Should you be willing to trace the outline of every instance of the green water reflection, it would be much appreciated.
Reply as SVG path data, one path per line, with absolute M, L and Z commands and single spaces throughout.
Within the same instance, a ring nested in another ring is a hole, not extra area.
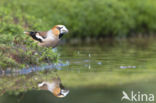
M 64 67 L 60 70 L 56 70 L 44 72 L 40 72 L 34 73 L 28 77 L 23 76 L 22 80 L 20 75 L 18 78 L 20 78 L 17 82 L 17 77 L 3 77 L 1 79 L 1 90 L 5 89 L 6 90 L 11 88 L 6 85 L 15 86 L 15 89 L 21 89 L 25 87 L 24 92 L 17 96 L 6 93 L 0 97 L 0 103 L 14 103 L 18 102 L 23 103 L 78 103 L 121 103 L 122 92 L 123 90 L 130 94 L 132 90 L 136 92 L 140 91 L 142 93 L 149 93 L 156 94 L 156 79 L 155 81 L 156 73 L 156 43 L 155 38 L 132 38 L 134 39 L 118 40 L 105 40 L 105 41 L 81 44 L 66 44 L 61 46 L 57 48 L 57 52 L 60 53 L 60 60 L 69 64 L 69 65 Z M 52 95 L 50 92 L 37 90 L 37 82 L 45 80 L 49 80 L 55 75 L 59 75 L 64 85 L 69 88 L 70 92 L 68 96 L 64 98 L 58 98 Z M 125 100 L 123 102 L 129 102 Z

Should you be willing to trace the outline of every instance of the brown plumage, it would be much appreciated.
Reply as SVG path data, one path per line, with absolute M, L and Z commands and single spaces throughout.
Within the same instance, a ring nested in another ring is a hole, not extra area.
M 38 87 L 42 90 L 47 90 L 51 92 L 51 94 L 52 92 L 54 96 L 59 97 L 63 97 L 67 96 L 67 95 L 69 92 L 69 90 L 65 89 L 65 88 L 62 84 L 60 78 L 53 78 L 52 82 L 47 82 L 45 81 L 39 84 L 38 83 Z
M 62 36 L 68 32 L 68 29 L 63 25 L 57 25 L 55 26 L 51 29 L 49 31 L 43 32 L 34 31 L 28 32 L 23 32 L 26 34 L 30 36 L 36 41 L 37 41 L 39 46 L 53 47 L 53 48 L 57 46 Z

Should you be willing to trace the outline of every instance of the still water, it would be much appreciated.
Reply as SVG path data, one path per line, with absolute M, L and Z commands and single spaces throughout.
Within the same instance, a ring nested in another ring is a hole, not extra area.
M 22 71 L 18 71 L 18 74 L 14 73 L 14 74 L 1 75 L 0 82 L 0 91 L 1 89 L 0 103 L 126 103 L 130 102 L 127 100 L 120 101 L 123 95 L 123 90 L 130 96 L 132 91 L 138 95 L 145 94 L 151 94 L 156 95 L 156 53 L 156 43 L 155 38 L 131 38 L 133 39 L 113 40 L 104 40 L 99 42 L 95 41 L 91 43 L 75 43 L 69 44 L 67 43 L 58 47 L 58 48 L 53 50 L 60 55 L 59 60 L 57 64 L 53 64 L 46 66 L 39 66 L 26 69 Z M 59 98 L 55 97 L 52 93 L 46 90 L 40 90 L 37 86 L 39 82 L 47 81 L 51 81 L 54 77 L 59 77 L 63 85 L 70 91 L 68 95 L 63 98 Z M 146 101 L 146 99 L 142 102 L 154 103 L 156 102 Z

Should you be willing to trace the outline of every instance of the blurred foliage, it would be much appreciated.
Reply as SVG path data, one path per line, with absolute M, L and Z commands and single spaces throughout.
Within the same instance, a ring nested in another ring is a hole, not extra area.
M 43 0 L 1 0 L 0 3 L 0 16 L 1 24 L 0 33 L 6 33 L 10 32 L 14 34 L 18 33 L 24 29 L 31 30 L 47 30 L 51 28 L 57 24 L 65 24 L 70 31 L 70 35 L 66 35 L 67 38 L 76 37 L 91 37 L 118 36 L 122 36 L 124 37 L 131 34 L 146 33 L 152 33 L 156 32 L 156 22 L 155 20 L 156 16 L 155 12 L 156 12 L 156 0 L 46 0 L 46 2 Z
M 32 30 L 38 30 L 42 31 L 47 30 L 51 28 L 57 24 L 62 24 L 66 25 L 70 32 L 69 35 L 64 36 L 67 38 L 71 38 L 78 37 L 76 38 L 93 37 L 103 37 L 108 36 L 119 37 L 123 37 L 127 36 L 131 34 L 142 34 L 146 33 L 153 34 L 156 30 L 156 20 L 155 22 L 156 14 L 155 15 L 156 7 L 156 1 L 154 0 L 108 0 L 73 0 L 45 0 L 30 0 L 32 1 L 26 0 L 1 0 L 0 3 L 0 44 L 5 45 L 4 48 L 14 49 L 15 50 L 8 50 L 11 52 L 20 51 L 22 52 L 17 53 L 13 53 L 3 54 L 5 52 L 1 51 L 0 52 L 1 55 L 6 56 L 0 62 L 2 68 L 6 68 L 6 62 L 11 66 L 21 66 L 15 59 L 11 58 L 10 59 L 10 55 L 18 54 L 18 57 L 24 57 L 23 60 L 25 63 L 22 67 L 30 64 L 34 64 L 34 65 L 38 64 L 46 58 L 53 60 L 57 58 L 55 54 L 49 49 L 42 49 L 36 46 L 36 44 L 32 42 L 32 40 L 23 34 L 23 31 Z M 39 56 L 33 54 L 35 49 L 37 53 Z M 43 54 L 42 56 L 39 54 Z

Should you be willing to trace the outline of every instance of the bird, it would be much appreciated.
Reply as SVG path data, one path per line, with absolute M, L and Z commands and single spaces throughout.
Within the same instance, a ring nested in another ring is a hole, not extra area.
M 30 38 L 31 36 L 33 40 L 37 41 L 39 46 L 48 47 L 50 47 L 55 48 L 58 44 L 60 40 L 63 36 L 64 34 L 68 33 L 68 28 L 67 30 L 66 26 L 62 25 L 56 25 L 51 29 L 49 30 L 44 32 L 36 31 L 32 31 L 28 32 L 30 31 L 25 31 L 24 34 L 26 34 L 30 36 Z
M 62 98 L 67 96 L 69 92 L 69 90 L 64 87 L 61 82 L 61 80 L 58 76 L 57 78 L 53 78 L 52 81 L 52 82 L 43 81 L 43 82 L 38 84 L 38 87 L 42 90 L 46 90 L 50 91 L 53 95 L 59 98 Z

